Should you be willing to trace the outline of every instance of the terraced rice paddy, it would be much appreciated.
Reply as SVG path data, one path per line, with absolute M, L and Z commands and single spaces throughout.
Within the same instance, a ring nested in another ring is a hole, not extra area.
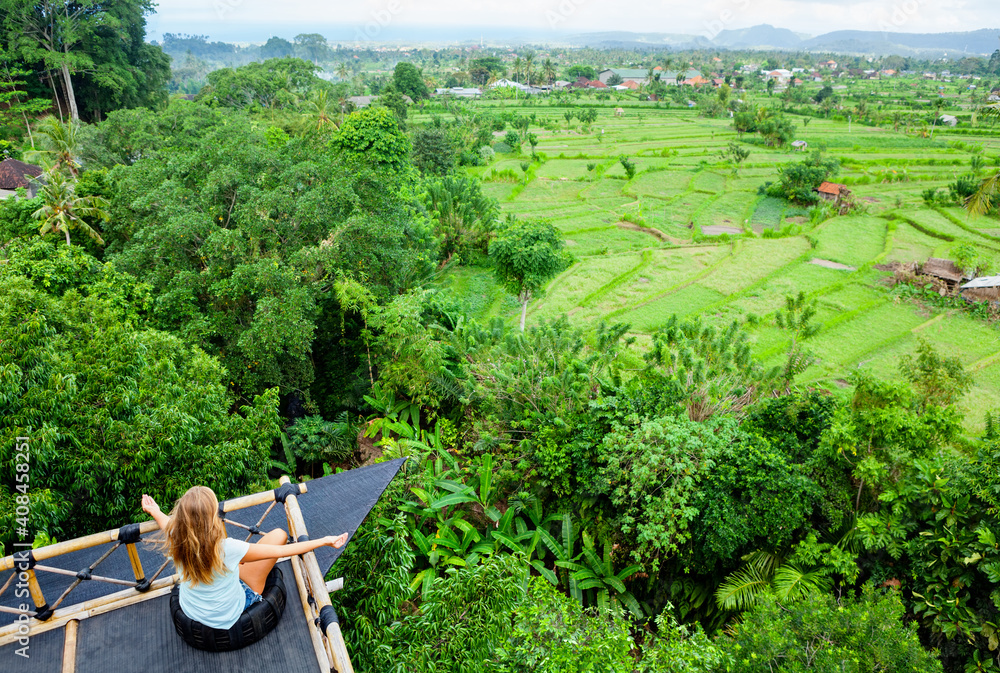
M 554 280 L 529 309 L 529 322 L 566 315 L 575 323 L 591 327 L 601 320 L 627 322 L 640 338 L 664 324 L 671 315 L 701 315 L 717 323 L 756 317 L 752 331 L 758 356 L 766 362 L 780 362 L 787 345 L 785 333 L 775 328 L 771 317 L 788 295 L 802 291 L 818 300 L 820 331 L 809 344 L 820 359 L 798 379 L 802 384 L 842 391 L 851 369 L 862 366 L 894 378 L 899 356 L 913 351 L 919 336 L 933 342 L 943 354 L 957 356 L 974 372 L 975 386 L 965 401 L 969 431 L 981 429 L 984 413 L 1000 404 L 1000 330 L 956 311 L 942 311 L 895 299 L 886 291 L 886 273 L 873 268 L 878 263 L 923 261 L 929 256 L 948 256 L 952 247 L 966 241 L 1000 263 L 1000 220 L 969 217 L 959 208 L 928 208 L 920 197 L 928 187 L 943 188 L 968 169 L 970 153 L 941 129 L 932 140 L 879 129 L 817 119 L 798 129 L 798 138 L 839 158 L 844 166 L 837 180 L 848 184 L 863 207 L 857 213 L 825 219 L 781 200 L 758 195 L 758 186 L 775 179 L 779 165 L 804 158 L 802 153 L 747 144 L 752 154 L 735 175 L 718 155 L 736 137 L 727 120 L 704 119 L 687 110 L 628 108 L 624 117 L 613 117 L 613 107 L 602 108 L 590 133 L 566 127 L 562 108 L 543 105 L 517 110 L 537 115 L 538 150 L 545 158 L 526 186 L 512 180 L 484 183 L 485 191 L 500 200 L 504 210 L 524 217 L 549 219 L 563 234 L 574 264 Z M 492 286 L 488 271 L 464 269 L 446 282 L 471 297 L 480 316 L 500 315 L 515 319 L 517 306 Z M 511 168 L 520 177 L 520 160 L 499 155 L 491 166 L 468 170 L 489 180 L 491 172 Z M 1000 149 L 997 138 L 961 136 L 963 143 L 982 143 L 989 157 Z M 639 171 L 630 181 L 616 158 L 630 156 Z

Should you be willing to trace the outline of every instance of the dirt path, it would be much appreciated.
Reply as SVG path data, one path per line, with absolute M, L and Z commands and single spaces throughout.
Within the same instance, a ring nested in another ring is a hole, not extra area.
M 856 268 L 836 262 L 813 258 L 810 263 L 830 269 L 852 271 L 856 271 Z
M 630 222 L 620 221 L 615 224 L 620 228 L 645 233 L 661 241 L 671 243 L 676 243 L 676 241 L 657 229 L 649 227 L 644 227 Z
M 744 233 L 743 229 L 737 227 L 721 225 L 711 225 L 700 228 L 703 235 L 715 236 L 725 234 L 739 235 Z

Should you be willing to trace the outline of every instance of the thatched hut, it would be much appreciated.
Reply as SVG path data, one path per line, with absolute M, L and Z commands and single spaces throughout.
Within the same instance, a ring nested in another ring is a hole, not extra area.
M 970 280 L 972 276 L 962 271 L 955 263 L 950 260 L 941 258 L 929 258 L 922 266 L 920 270 L 921 274 L 938 278 L 946 282 L 950 289 L 966 280 Z

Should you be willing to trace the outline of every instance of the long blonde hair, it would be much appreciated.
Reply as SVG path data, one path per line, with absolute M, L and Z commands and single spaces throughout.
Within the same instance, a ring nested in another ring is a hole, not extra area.
M 213 491 L 206 486 L 194 486 L 178 499 L 170 515 L 170 519 L 164 532 L 167 552 L 180 572 L 182 580 L 193 584 L 210 584 L 217 573 L 221 574 L 225 570 L 222 552 L 222 544 L 227 535 L 224 523 L 217 515 L 218 501 Z

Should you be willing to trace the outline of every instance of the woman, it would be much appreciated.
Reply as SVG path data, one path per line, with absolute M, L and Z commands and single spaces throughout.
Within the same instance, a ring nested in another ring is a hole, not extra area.
M 188 617 L 211 628 L 230 629 L 247 607 L 261 600 L 267 577 L 278 558 L 303 554 L 323 546 L 343 547 L 348 537 L 348 533 L 286 545 L 287 535 L 281 528 L 270 531 L 255 544 L 227 537 L 224 524 L 218 515 L 218 500 L 213 491 L 205 486 L 196 486 L 189 489 L 176 503 L 170 516 L 163 514 L 156 502 L 144 493 L 142 497 L 142 508 L 154 519 L 165 534 L 165 548 L 181 576 L 179 599 L 181 608 Z

